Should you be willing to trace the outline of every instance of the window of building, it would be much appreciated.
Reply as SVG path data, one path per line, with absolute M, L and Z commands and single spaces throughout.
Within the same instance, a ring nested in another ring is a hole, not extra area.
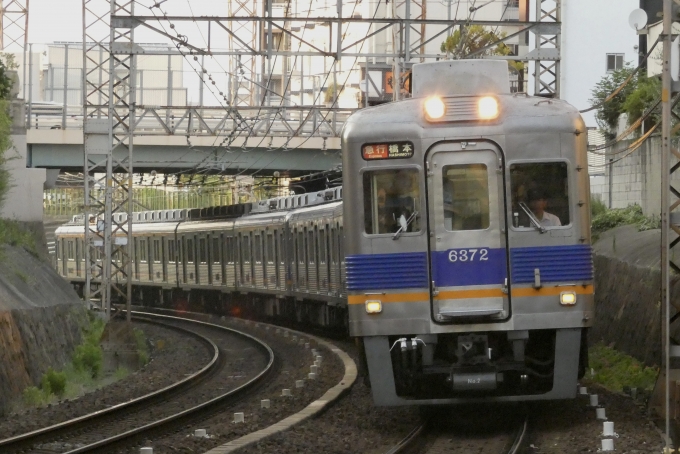
M 510 166 L 511 187 L 512 195 L 512 225 L 516 228 L 536 228 L 531 219 L 529 212 L 539 221 L 542 227 L 547 228 L 563 226 L 570 224 L 570 218 L 568 188 L 568 175 L 567 162 L 555 162 L 553 163 L 538 163 L 514 164 Z
M 623 68 L 624 64 L 624 54 L 607 54 L 607 71 L 612 72 Z
M 420 231 L 420 202 L 418 173 L 417 169 L 396 169 L 366 172 L 363 175 L 364 211 L 365 232 L 369 234 L 394 234 L 401 228 L 402 224 L 407 224 L 405 232 L 415 232 Z

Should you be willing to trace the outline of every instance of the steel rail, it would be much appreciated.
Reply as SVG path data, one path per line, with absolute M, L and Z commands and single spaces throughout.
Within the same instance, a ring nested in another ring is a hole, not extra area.
M 98 442 L 69 451 L 63 454 L 79 454 L 89 452 L 96 452 L 103 448 L 114 444 L 148 431 L 162 426 L 199 412 L 234 396 L 253 387 L 265 378 L 272 369 L 274 364 L 274 354 L 271 348 L 267 344 L 253 336 L 230 328 L 219 325 L 201 321 L 172 316 L 132 311 L 132 314 L 146 315 L 161 318 L 183 321 L 189 321 L 197 324 L 238 334 L 253 341 L 261 346 L 269 354 L 269 360 L 267 366 L 256 376 L 242 385 L 232 390 L 198 405 L 170 416 L 108 438 L 98 441 Z
M 7 449 L 18 449 L 22 446 L 36 443 L 51 434 L 81 425 L 112 414 L 175 391 L 179 388 L 201 379 L 217 365 L 219 357 L 219 350 L 216 344 L 209 339 L 186 329 L 171 325 L 156 322 L 146 317 L 136 317 L 148 323 L 154 323 L 192 335 L 213 348 L 213 356 L 210 362 L 197 372 L 177 382 L 158 390 L 123 403 L 50 426 L 8 438 L 0 441 L 0 448 Z

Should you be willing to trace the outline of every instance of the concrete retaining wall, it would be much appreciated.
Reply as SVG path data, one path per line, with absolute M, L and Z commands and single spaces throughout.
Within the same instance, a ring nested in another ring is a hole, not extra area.
M 605 232 L 594 246 L 596 316 L 594 325 L 590 332 L 589 343 L 601 342 L 625 352 L 649 365 L 659 365 L 662 353 L 660 287 L 660 230 L 640 232 L 633 226 L 624 226 Z M 680 276 L 672 274 L 671 279 L 671 304 L 680 311 Z M 671 326 L 671 334 L 676 339 L 680 339 L 680 320 Z
M 47 262 L 40 260 L 21 248 L 2 246 L 0 250 L 0 414 L 6 414 L 13 399 L 19 398 L 26 387 L 39 384 L 42 374 L 50 367 L 60 369 L 69 362 L 74 349 L 81 341 L 81 329 L 87 322 L 87 313 L 84 305 L 67 282 L 57 275 Z

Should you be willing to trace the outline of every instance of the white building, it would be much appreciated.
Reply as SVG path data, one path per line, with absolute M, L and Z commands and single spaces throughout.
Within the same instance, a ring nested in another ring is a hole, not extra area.
M 629 26 L 628 19 L 631 12 L 639 6 L 639 0 L 562 0 L 561 76 L 561 98 L 581 110 L 591 107 L 591 93 L 597 83 L 611 70 L 620 68 L 625 61 L 637 66 L 638 62 L 638 37 L 635 31 Z M 596 127 L 595 110 L 582 115 L 588 127 Z

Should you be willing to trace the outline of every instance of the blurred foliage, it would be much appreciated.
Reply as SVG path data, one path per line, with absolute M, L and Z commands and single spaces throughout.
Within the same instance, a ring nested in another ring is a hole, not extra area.
M 142 330 L 135 328 L 133 332 L 134 332 L 135 339 L 140 362 L 140 366 L 146 365 L 149 360 L 149 350 L 148 345 L 145 334 Z
M 448 58 L 460 59 L 467 58 L 471 53 L 476 58 L 495 55 L 504 56 L 512 55 L 512 49 L 504 43 L 499 41 L 507 36 L 506 32 L 498 33 L 488 30 L 484 26 L 478 25 L 468 25 L 456 30 L 443 41 L 440 46 L 440 50 L 446 53 Z M 520 80 L 523 80 L 525 65 L 522 61 L 513 61 L 509 60 L 507 65 L 520 75 Z M 479 51 L 488 46 L 488 50 Z
M 32 386 L 27 388 L 23 390 L 22 396 L 24 404 L 30 407 L 35 407 L 45 405 L 50 399 L 50 395 L 45 393 L 40 389 L 34 386 Z
M 659 371 L 658 367 L 647 367 L 634 358 L 602 344 L 597 344 L 589 349 L 589 364 L 591 369 L 586 375 L 590 381 L 597 383 L 612 391 L 622 391 L 624 387 L 634 387 L 643 390 L 649 390 L 653 389 Z
M 634 92 L 637 87 L 637 74 L 631 80 L 618 94 L 598 108 L 595 116 L 596 122 L 607 138 L 607 140 L 615 139 L 618 125 L 619 117 L 624 111 L 623 106 L 629 96 Z M 594 105 L 601 103 L 617 89 L 633 73 L 634 69 L 629 63 L 626 63 L 623 68 L 606 74 L 595 86 L 591 93 L 592 98 L 589 101 Z
M 24 228 L 18 223 L 14 221 L 4 219 L 0 219 L 0 246 L 6 244 L 17 247 L 22 247 L 34 256 L 38 256 L 35 237 L 30 231 Z M 0 258 L 2 257 L 2 253 L 0 249 Z
M 63 396 L 66 389 L 67 377 L 65 372 L 58 372 L 50 367 L 46 373 L 42 377 L 41 383 L 41 387 L 44 393 L 48 394 L 54 394 L 59 397 Z
M 594 218 L 599 215 L 603 213 L 607 210 L 607 208 L 603 201 L 596 197 L 591 197 L 591 218 Z
M 621 209 L 605 209 L 602 212 L 602 207 L 598 206 L 599 213 L 596 214 L 593 206 L 593 214 L 591 228 L 593 236 L 596 236 L 603 232 L 622 225 L 636 225 L 639 231 L 660 228 L 660 219 L 654 216 L 648 217 L 643 214 L 642 209 L 639 205 L 635 204 Z
M 99 344 L 105 325 L 102 319 L 96 318 L 84 332 L 84 342 L 76 348 L 73 359 L 73 365 L 75 369 L 89 373 L 92 378 L 99 377 L 103 363 L 103 352 Z

